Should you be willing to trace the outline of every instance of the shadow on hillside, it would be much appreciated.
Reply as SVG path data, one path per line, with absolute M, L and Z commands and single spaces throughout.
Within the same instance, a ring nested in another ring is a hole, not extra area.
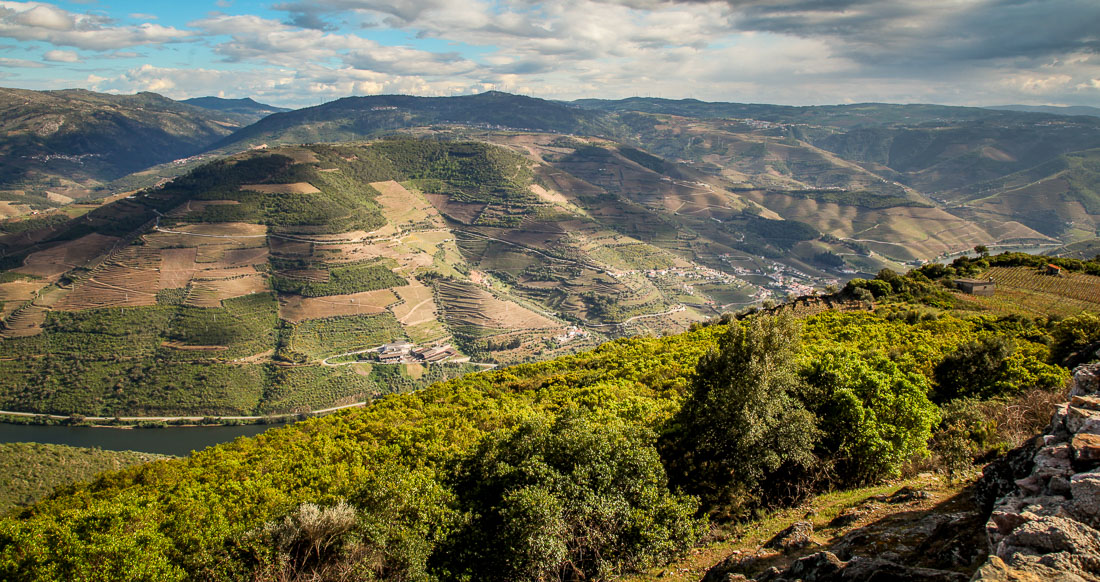
M 844 510 L 828 524 L 814 531 L 812 544 L 786 552 L 762 549 L 754 555 L 744 554 L 731 556 L 708 572 L 706 580 L 721 580 L 728 574 L 742 574 L 751 578 L 774 567 L 783 570 L 798 559 L 823 551 L 831 552 L 845 562 L 855 557 L 884 559 L 907 566 L 953 571 L 972 575 L 987 557 L 987 545 L 984 529 L 986 518 L 974 500 L 971 486 L 951 496 L 939 499 L 920 499 L 922 492 L 905 488 L 890 496 L 872 496 Z

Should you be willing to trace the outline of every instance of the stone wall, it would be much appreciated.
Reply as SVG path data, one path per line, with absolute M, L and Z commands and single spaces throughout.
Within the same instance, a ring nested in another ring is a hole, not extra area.
M 978 500 L 992 507 L 986 527 L 991 556 L 973 579 L 978 581 L 1013 580 L 1052 580 L 1100 582 L 1100 427 L 1100 363 L 1075 369 L 1069 400 L 1056 409 L 1051 424 L 1043 434 L 985 469 Z

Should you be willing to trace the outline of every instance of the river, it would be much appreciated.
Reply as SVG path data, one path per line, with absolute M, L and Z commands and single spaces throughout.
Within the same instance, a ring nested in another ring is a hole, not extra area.
M 108 450 L 129 450 L 177 456 L 187 456 L 194 450 L 198 450 L 217 444 L 231 441 L 240 436 L 253 436 L 266 430 L 285 425 L 253 425 L 218 427 L 180 427 L 128 429 L 60 426 L 23 425 L 0 423 L 0 442 L 33 442 L 97 448 Z

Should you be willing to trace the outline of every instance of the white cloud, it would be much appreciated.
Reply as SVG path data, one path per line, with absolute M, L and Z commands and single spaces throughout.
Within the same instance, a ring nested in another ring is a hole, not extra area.
M 79 56 L 75 51 L 59 50 L 52 50 L 45 53 L 43 58 L 48 61 L 54 62 L 71 63 L 77 63 L 82 61 Z
M 113 26 L 109 19 L 101 16 L 72 13 L 48 4 L 33 2 L 20 2 L 0 1 L 0 36 L 22 41 L 42 41 L 61 46 L 68 46 L 97 51 L 104 51 L 133 46 L 179 41 L 192 36 L 192 32 L 154 24 L 146 23 L 134 26 Z
M 23 59 L 5 58 L 0 57 L 0 66 L 4 67 L 21 68 L 43 68 L 48 65 L 35 61 L 32 61 Z

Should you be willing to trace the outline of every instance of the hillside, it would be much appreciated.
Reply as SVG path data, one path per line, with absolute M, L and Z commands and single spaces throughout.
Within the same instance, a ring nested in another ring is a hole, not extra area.
M 339 142 L 366 138 L 383 131 L 436 124 L 455 124 L 489 128 L 504 128 L 590 135 L 598 135 L 612 131 L 613 127 L 605 117 L 597 113 L 546 100 L 498 92 L 487 92 L 482 94 L 452 97 L 419 97 L 400 95 L 385 95 L 343 98 L 321 105 L 270 116 L 223 139 L 211 147 L 233 150 L 265 143 L 270 145 L 292 143 Z
M 2 309 L 0 410 L 93 416 L 258 415 L 323 409 L 411 389 L 481 367 L 552 357 L 623 335 L 680 331 L 733 305 L 742 306 L 822 281 L 761 257 L 720 258 L 719 238 L 740 245 L 729 231 L 714 231 L 715 246 L 704 251 L 700 241 L 684 246 L 676 222 L 662 218 L 660 209 L 600 194 L 603 190 L 562 174 L 551 166 L 481 142 L 405 139 L 371 143 L 299 147 L 250 152 L 209 164 L 166 185 L 106 204 L 66 223 L 49 223 L 1 238 L 8 268 L 0 285 Z M 382 354 L 381 345 L 399 341 L 439 352 Z M 753 217 L 740 221 L 773 228 L 784 221 Z M 752 244 L 768 249 L 765 235 L 750 234 Z M 817 235 L 798 230 L 800 240 Z
M 343 99 L 324 105 L 269 117 L 216 144 L 221 152 L 265 144 L 341 141 L 366 138 L 400 130 L 429 132 L 447 128 L 475 136 L 478 129 L 534 130 L 605 138 L 671 161 L 690 164 L 701 173 L 726 178 L 731 186 L 760 191 L 748 197 L 784 217 L 795 220 L 812 219 L 817 230 L 870 247 L 891 259 L 904 261 L 1001 241 L 1072 242 L 1074 235 L 1038 226 L 1026 204 L 1014 203 L 999 214 L 954 213 L 950 191 L 974 188 L 1075 152 L 1100 146 L 1100 121 L 1093 118 L 946 106 L 870 104 L 820 107 L 794 107 L 633 98 L 618 101 L 580 100 L 566 104 L 499 93 L 446 98 L 383 96 Z
M 89 481 L 99 474 L 108 471 L 117 471 L 133 465 L 159 460 L 165 456 L 146 453 L 109 451 L 50 444 L 32 443 L 1 443 L 0 448 L 0 461 L 7 470 L 0 478 L 0 515 L 33 504 L 57 489 L 78 482 Z
M 547 362 L 470 375 L 411 394 L 388 397 L 366 408 L 341 412 L 203 451 L 187 459 L 158 462 L 115 473 L 69 489 L 0 524 L 0 571 L 27 579 L 88 578 L 225 579 L 355 575 L 361 578 L 456 579 L 465 575 L 526 581 L 571 572 L 601 579 L 661 563 L 684 552 L 702 533 L 700 517 L 709 514 L 720 532 L 725 514 L 780 500 L 745 491 L 777 491 L 815 475 L 832 475 L 818 486 L 847 487 L 897 474 L 906 461 L 931 447 L 942 467 L 969 465 L 971 459 L 1012 444 L 1000 430 L 981 432 L 1005 398 L 1036 399 L 1031 387 L 1057 391 L 1069 374 L 1050 363 L 1046 338 L 1062 332 L 1043 321 L 968 315 L 950 310 L 915 312 L 900 304 L 877 312 L 823 313 L 805 318 L 798 333 L 790 320 L 759 317 L 700 327 L 683 335 L 618 340 L 591 351 Z M 739 431 L 729 432 L 734 458 L 715 452 L 714 465 L 678 447 L 691 443 L 693 426 L 706 433 L 736 421 L 709 407 L 706 395 L 726 373 L 734 379 L 755 350 L 766 350 L 776 367 L 745 369 L 740 399 L 767 388 L 767 397 L 749 408 L 766 441 Z M 823 430 L 786 434 L 781 427 L 803 422 L 810 413 Z M 981 383 L 959 382 L 957 372 L 969 365 L 993 366 L 977 376 Z M 812 451 L 812 457 L 768 458 L 766 451 Z M 1013 347 L 984 362 L 983 350 L 1006 343 Z M 767 439 L 796 437 L 789 448 L 770 449 Z M 787 397 L 784 417 L 766 403 Z M 965 396 L 990 401 L 987 408 L 958 399 Z M 670 492 L 670 482 L 693 496 Z M 976 350 L 973 362 L 957 354 Z M 65 545 L 35 541 L 65 538 Z
M 1100 149 L 1090 149 L 1064 155 L 993 181 L 981 182 L 965 188 L 946 193 L 945 197 L 957 203 L 951 210 L 955 214 L 978 220 L 985 217 L 1011 217 L 1043 233 L 1071 243 L 1095 238 L 1100 230 Z M 1020 212 L 1025 208 L 1031 208 L 1029 212 Z
M 306 412 L 362 402 L 485 367 L 543 359 L 591 347 L 607 339 L 638 334 L 679 332 L 700 321 L 771 299 L 809 294 L 857 274 L 902 267 L 888 257 L 911 258 L 982 240 L 988 234 L 932 206 L 913 191 L 895 185 L 894 194 L 877 192 L 863 170 L 849 165 L 844 184 L 866 183 L 863 193 L 813 186 L 814 160 L 843 164 L 809 145 L 768 145 L 770 164 L 787 164 L 800 190 L 747 185 L 731 173 L 717 175 L 608 140 L 523 132 L 481 132 L 479 142 L 457 139 L 469 133 L 436 131 L 418 139 L 395 137 L 368 143 L 298 146 L 250 151 L 205 165 L 163 186 L 99 206 L 70 221 L 32 220 L 25 229 L 0 237 L 7 269 L 1 282 L 0 410 L 61 415 L 170 417 L 214 415 L 259 420 L 262 415 Z M 721 134 L 729 149 L 711 158 L 737 166 L 735 150 L 764 144 L 767 137 L 751 132 Z M 386 354 L 384 344 L 410 342 Z
M 234 119 L 243 127 L 251 124 L 271 114 L 291 111 L 291 109 L 259 103 L 251 98 L 231 99 L 208 96 L 181 100 L 182 103 L 222 113 Z
M 36 210 L 63 205 L 75 199 L 104 195 L 94 191 L 107 182 L 147 167 L 192 155 L 241 126 L 239 122 L 218 112 L 182 104 L 153 93 L 130 95 L 111 95 L 82 90 L 40 91 L 0 89 L 0 187 L 4 206 Z

